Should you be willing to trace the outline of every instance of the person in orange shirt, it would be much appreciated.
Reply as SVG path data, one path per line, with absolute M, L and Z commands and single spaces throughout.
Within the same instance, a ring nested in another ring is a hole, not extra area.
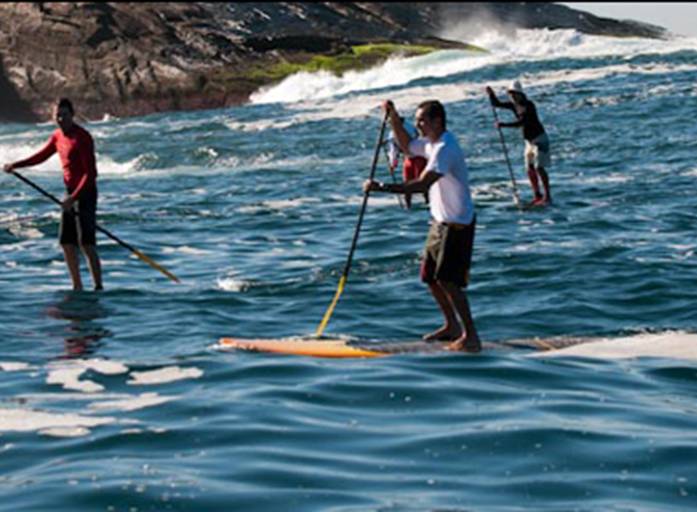
M 56 102 L 53 111 L 53 117 L 58 127 L 41 150 L 28 158 L 4 165 L 4 171 L 9 173 L 15 169 L 37 165 L 45 161 L 57 152 L 63 168 L 63 178 L 67 193 L 62 203 L 62 214 L 59 233 L 59 238 L 72 282 L 73 290 L 82 290 L 82 283 L 80 274 L 78 245 L 81 248 L 89 267 L 95 290 L 103 289 L 100 261 L 96 247 L 97 170 L 93 139 L 86 130 L 74 122 L 74 109 L 70 99 L 62 98 Z

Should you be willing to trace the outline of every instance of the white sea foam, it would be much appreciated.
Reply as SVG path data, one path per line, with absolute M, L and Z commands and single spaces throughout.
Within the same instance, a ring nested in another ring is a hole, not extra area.
M 616 64 L 592 68 L 586 68 L 574 70 L 563 70 L 533 74 L 525 74 L 520 77 L 525 82 L 534 83 L 535 87 L 541 87 L 550 86 L 565 82 L 569 83 L 598 80 L 617 75 L 651 75 L 686 72 L 693 72 L 697 69 L 697 65 L 689 64 L 663 64 L 659 65 L 649 64 L 636 65 L 632 64 Z M 670 90 L 670 88 L 654 89 L 652 94 L 656 95 Z M 498 82 L 502 88 L 509 84 Z M 643 94 L 649 94 L 649 89 Z
M 36 137 L 30 140 L 19 143 L 15 140 L 0 144 L 0 162 L 11 162 L 26 158 L 34 154 L 42 148 L 46 140 Z M 116 162 L 110 156 L 97 151 L 96 155 L 97 167 L 99 175 L 121 175 L 130 173 L 138 169 L 144 159 L 151 157 L 147 155 L 141 155 L 131 160 L 124 162 Z M 42 176 L 62 177 L 62 169 L 60 161 L 57 155 L 53 155 L 48 160 L 30 168 L 17 170 L 21 173 L 31 176 Z
M 36 239 L 43 238 L 44 234 L 39 230 L 35 228 L 29 227 L 24 227 L 20 225 L 11 225 L 6 229 L 11 233 L 18 238 L 29 239 Z
M 381 65 L 368 70 L 349 72 L 339 77 L 325 71 L 313 73 L 302 72 L 288 77 L 280 83 L 256 92 L 251 97 L 252 103 L 297 103 L 312 102 L 341 95 L 404 85 L 421 78 L 437 78 L 465 72 L 491 65 L 509 63 L 522 60 L 548 60 L 562 57 L 583 58 L 621 55 L 627 58 L 646 53 L 667 53 L 697 48 L 697 39 L 681 38 L 663 41 L 633 38 L 617 38 L 586 35 L 573 30 L 519 29 L 509 32 L 492 30 L 482 33 L 471 42 L 487 49 L 489 53 L 472 52 L 463 50 L 445 50 L 418 57 L 390 59 Z M 262 120 L 266 127 L 284 127 L 293 124 L 292 120 L 284 119 L 277 122 Z M 458 35 L 456 28 L 450 30 L 446 37 L 452 39 L 467 39 L 467 33 Z
M 27 363 L 21 362 L 4 362 L 0 361 L 0 371 L 10 372 L 21 371 L 29 370 L 35 368 Z
M 124 411 L 132 411 L 154 406 L 159 405 L 174 400 L 176 397 L 168 396 L 161 396 L 156 393 L 144 393 L 134 396 L 128 396 L 125 398 L 101 401 L 89 404 L 88 408 L 95 410 Z
M 320 100 L 310 98 L 293 104 L 289 104 L 286 108 L 299 111 L 292 117 L 278 121 L 268 120 L 258 121 L 265 127 L 283 128 L 298 124 L 334 119 L 352 119 L 366 117 L 379 118 L 379 105 L 386 98 L 386 93 L 368 91 L 349 97 L 331 98 Z M 697 65 L 691 64 L 670 65 L 666 64 L 658 65 L 648 64 L 636 65 L 623 63 L 597 67 L 571 70 L 547 71 L 536 73 L 525 73 L 518 77 L 529 90 L 529 84 L 534 84 L 532 90 L 548 88 L 563 83 L 573 84 L 579 82 L 599 81 L 611 76 L 624 75 L 655 75 L 679 72 L 688 72 L 697 70 Z M 437 98 L 445 105 L 466 100 L 481 99 L 483 92 L 483 84 L 479 82 L 463 81 L 456 83 L 409 87 L 389 92 L 389 96 L 395 103 L 400 112 L 410 116 L 424 98 Z M 489 80 L 488 84 L 495 90 L 503 91 L 510 84 L 510 79 Z M 262 126 L 255 123 L 247 123 L 246 130 L 260 130 Z M 644 90 L 643 95 L 649 94 Z
M 549 248 L 553 251 L 564 248 L 571 249 L 579 249 L 585 247 L 587 244 L 580 240 L 569 240 L 558 242 L 554 242 L 543 240 L 539 240 L 534 242 L 514 245 L 511 249 L 512 253 L 539 251 L 544 251 L 545 248 Z M 527 224 L 534 228 L 536 223 L 531 222 Z M 549 224 L 551 221 L 544 221 L 541 223 Z M 524 224 L 522 221 L 520 224 Z
M 279 264 L 279 268 L 286 269 L 305 269 L 314 267 L 315 265 L 312 261 L 308 260 L 306 256 L 299 254 L 296 260 L 284 261 Z
M 128 371 L 128 367 L 122 363 L 117 361 L 111 361 L 100 359 L 90 359 L 88 360 L 79 360 L 82 365 L 86 368 L 105 375 L 114 375 L 126 373 Z
M 11 211 L 8 209 L 0 214 L 0 224 L 5 225 L 12 225 L 31 224 L 43 216 L 35 215 L 26 215 L 24 211 L 22 213 L 15 211 Z M 57 214 L 52 215 L 47 213 L 44 217 L 49 218 L 53 216 L 57 217 Z
M 93 381 L 85 379 L 80 381 L 80 378 L 86 370 L 85 368 L 61 368 L 50 371 L 46 380 L 46 384 L 56 384 L 61 385 L 64 389 L 84 392 L 88 394 L 105 390 L 103 386 Z
M 695 250 L 697 247 L 695 244 L 668 244 L 668 248 L 672 249 L 674 253 L 672 256 L 674 259 L 681 260 L 688 260 L 692 259 L 695 253 Z
M 254 214 L 263 211 L 274 210 L 278 211 L 294 209 L 307 204 L 312 204 L 321 203 L 320 199 L 313 197 L 300 197 L 300 198 L 280 200 L 273 200 L 263 201 L 258 204 L 246 205 L 238 208 L 238 212 Z
M 61 391 L 59 392 L 30 393 L 19 395 L 16 398 L 23 401 L 35 403 L 39 403 L 67 402 L 65 401 L 76 402 L 87 401 L 92 402 L 98 400 L 109 400 L 124 399 L 133 395 L 122 393 L 112 393 L 108 392 L 102 393 L 87 394 L 76 392 L 69 392 Z
M 615 173 L 601 176 L 579 176 L 569 179 L 570 182 L 575 183 L 591 184 L 622 183 L 633 181 L 634 177 L 625 175 L 620 173 Z
M 584 35 L 571 30 L 516 30 L 513 37 L 493 31 L 484 34 L 473 42 L 492 50 L 490 55 L 451 50 L 408 59 L 393 59 L 374 69 L 347 75 L 342 79 L 325 73 L 303 74 L 289 77 L 281 83 L 254 96 L 253 101 L 260 102 L 283 101 L 287 109 L 296 110 L 297 114 L 277 119 L 265 119 L 244 124 L 244 130 L 260 130 L 270 128 L 285 128 L 293 125 L 330 119 L 344 119 L 379 116 L 379 105 L 387 94 L 375 91 L 387 85 L 386 80 L 392 85 L 406 85 L 401 89 L 388 92 L 402 113 L 412 112 L 423 98 L 435 97 L 445 104 L 482 97 L 482 83 L 468 81 L 439 85 L 409 87 L 407 83 L 419 78 L 445 76 L 472 70 L 479 67 L 519 60 L 540 60 L 564 57 L 593 57 L 607 55 L 622 55 L 628 58 L 641 53 L 665 53 L 697 48 L 697 39 L 680 39 L 664 41 L 624 38 L 623 39 Z M 622 63 L 604 66 L 526 73 L 519 77 L 525 85 L 534 84 L 534 88 L 544 88 L 560 84 L 601 80 L 607 77 L 626 74 L 664 74 L 676 72 L 694 71 L 697 67 L 693 64 L 657 65 L 650 63 Z M 510 78 L 489 81 L 492 87 L 502 90 L 509 84 Z M 670 87 L 656 89 L 655 94 L 670 94 Z M 382 81 L 375 81 L 374 76 L 383 76 Z M 355 93 L 350 97 L 341 96 L 348 92 Z
M 623 56 L 627 58 L 646 53 L 655 54 L 668 53 L 697 48 L 697 40 L 693 38 L 677 38 L 666 40 L 661 40 L 638 38 L 621 38 L 583 34 L 573 29 L 552 30 L 545 29 L 516 29 L 510 32 L 493 30 L 485 31 L 471 41 L 472 43 L 485 48 L 495 55 L 506 56 L 507 60 L 550 59 L 565 57 L 578 58 L 585 57 Z
M 151 154 L 142 154 L 130 160 L 123 162 L 116 162 L 109 156 L 98 153 L 96 154 L 98 172 L 100 176 L 114 176 L 112 175 L 120 176 L 130 174 L 140 170 L 143 162 L 153 157 Z
M 233 292 L 241 292 L 245 291 L 250 287 L 251 283 L 247 281 L 233 277 L 226 277 L 222 278 L 219 278 L 216 283 L 216 287 L 224 291 Z
M 296 209 L 308 205 L 318 205 L 321 207 L 329 205 L 334 206 L 337 204 L 360 205 L 364 199 L 359 187 L 356 187 L 356 194 L 347 197 L 335 195 L 329 197 L 322 200 L 315 197 L 303 197 L 292 199 L 263 201 L 257 204 L 246 205 L 238 208 L 237 212 L 251 214 L 268 211 L 283 211 Z M 381 196 L 371 196 L 370 201 L 370 207 L 378 207 L 393 206 L 398 203 L 396 196 L 383 195 Z
M 105 390 L 103 386 L 93 381 L 85 379 L 81 380 L 80 378 L 85 371 L 89 370 L 106 375 L 115 375 L 128 372 L 128 368 L 120 362 L 108 361 L 100 359 L 83 360 L 82 359 L 72 360 L 49 364 L 49 372 L 46 380 L 47 384 L 56 384 L 60 385 L 65 389 L 79 391 L 87 393 L 93 393 Z
M 187 246 L 180 246 L 178 247 L 164 247 L 162 250 L 163 253 L 168 254 L 177 253 L 181 254 L 194 255 L 202 255 L 211 254 L 211 251 L 207 250 L 199 249 L 193 247 Z
M 116 259 L 108 259 L 100 258 L 101 264 L 105 267 L 110 269 L 114 267 L 125 266 L 128 264 L 122 259 L 114 260 Z
M 14 140 L 0 144 L 0 162 L 3 163 L 17 161 L 28 157 L 40 150 L 48 139 L 49 135 L 42 136 L 34 133 L 34 136 L 29 140 L 18 142 Z M 24 174 L 60 176 L 62 176 L 61 166 L 57 156 L 55 156 L 38 165 L 26 170 L 18 169 L 20 173 Z M 14 177 L 7 176 L 8 181 L 10 179 L 17 180 Z
M 230 119 L 223 123 L 232 131 L 240 131 L 244 132 L 255 131 L 263 131 L 270 128 L 283 128 L 293 124 L 292 120 L 285 123 L 283 121 L 275 120 L 262 120 L 250 122 L 239 121 Z
M 451 74 L 482 67 L 491 62 L 491 58 L 485 54 L 463 50 L 445 50 L 422 56 L 406 58 L 390 58 L 380 66 L 366 70 L 348 72 L 340 76 L 324 71 L 312 73 L 303 72 L 292 75 L 279 84 L 259 91 L 250 97 L 251 102 L 256 104 L 271 103 L 293 103 L 304 100 L 328 98 L 358 91 L 371 90 L 401 85 L 422 77 L 443 77 Z
M 503 198 L 512 199 L 512 187 L 510 181 L 503 181 L 495 182 L 493 181 L 487 184 L 475 186 L 472 187 L 472 197 L 478 200 L 497 199 Z
M 396 196 L 392 195 L 381 195 L 377 196 L 371 196 L 369 202 L 371 208 L 379 207 L 380 208 L 398 206 L 398 200 Z M 349 196 L 341 201 L 345 204 L 354 205 L 360 205 L 363 201 L 363 195 L 359 192 L 355 195 Z
M 38 431 L 40 434 L 45 435 L 52 437 L 81 437 L 86 435 L 90 433 L 90 429 L 83 427 L 55 427 L 53 428 L 42 429 Z
M 78 431 L 82 436 L 89 432 L 89 428 L 115 422 L 115 418 L 108 417 L 85 416 L 69 413 L 56 413 L 40 411 L 29 409 L 0 408 L 0 431 L 9 431 L 24 432 L 39 431 L 51 435 L 71 433 Z
M 187 379 L 194 379 L 199 378 L 203 375 L 203 371 L 194 367 L 186 368 L 182 368 L 178 366 L 172 366 L 150 371 L 138 372 L 133 371 L 130 375 L 131 379 L 126 383 L 132 385 L 151 385 L 167 383 Z
M 129 370 L 122 362 L 99 359 L 78 359 L 50 363 L 47 367 L 48 371 L 46 382 L 50 384 L 59 384 L 65 389 L 77 392 L 35 393 L 15 397 L 19 402 L 36 404 L 90 401 L 88 408 L 92 411 L 121 411 L 128 412 L 156 406 L 175 400 L 177 396 L 164 396 L 151 392 L 132 395 L 125 393 L 101 393 L 105 387 L 91 380 L 79 379 L 87 369 L 105 375 L 116 375 L 125 373 Z M 88 435 L 92 427 L 115 422 L 116 418 L 40 410 L 36 407 L 28 408 L 12 408 L 0 407 L 0 431 L 19 431 L 23 432 L 36 431 L 43 435 L 58 437 L 74 437 Z M 149 372 L 133 372 L 130 384 L 155 384 L 200 377 L 204 373 L 196 368 L 182 368 L 175 366 Z M 23 371 L 36 369 L 25 362 L 0 362 L 0 371 Z M 120 423 L 137 422 L 129 420 L 119 420 Z
M 200 149 L 211 158 L 211 162 L 204 167 L 196 164 L 157 168 L 157 154 L 146 152 L 128 160 L 118 161 L 111 155 L 97 150 L 96 156 L 99 176 L 119 179 L 145 177 L 149 179 L 159 176 L 218 174 L 222 172 L 256 170 L 260 168 L 271 169 L 300 169 L 309 165 L 332 165 L 336 160 L 320 158 L 314 154 L 288 158 L 278 157 L 275 153 L 267 151 L 243 158 L 235 155 L 215 155 L 204 148 Z M 49 184 L 38 183 L 58 195 L 61 185 L 62 169 L 58 157 L 54 155 L 45 162 L 19 172 L 34 180 L 39 179 L 51 180 Z M 41 148 L 43 139 L 36 138 L 29 141 L 18 142 L 14 140 L 0 143 L 0 162 L 8 162 L 25 158 Z M 16 179 L 0 173 L 0 184 L 3 179 L 12 184 L 12 190 L 22 198 L 35 195 L 32 191 L 26 191 L 19 184 L 15 185 Z M 245 130 L 256 131 L 268 126 L 279 126 L 278 120 L 268 121 L 263 120 L 243 125 Z M 289 125 L 295 124 L 298 120 L 292 115 L 288 120 Z M 110 201 L 109 196 L 105 195 L 100 200 L 107 205 Z M 131 194 L 136 199 L 142 197 L 142 193 Z M 156 193 L 148 192 L 149 197 Z M 142 171 L 147 167 L 147 173 Z M 229 124 L 234 121 L 226 120 Z

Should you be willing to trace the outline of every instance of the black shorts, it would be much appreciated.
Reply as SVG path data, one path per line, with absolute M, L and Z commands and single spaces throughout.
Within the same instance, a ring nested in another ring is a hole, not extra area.
M 433 222 L 429 230 L 420 271 L 422 282 L 431 283 L 437 281 L 449 282 L 461 287 L 466 287 L 469 282 L 469 276 L 471 264 L 476 221 L 476 215 L 470 224 L 446 224 Z
M 87 191 L 83 191 L 73 207 L 79 213 L 79 217 L 70 211 L 62 213 L 59 231 L 59 239 L 61 245 L 71 244 L 74 245 L 96 245 L 96 223 L 97 189 Z

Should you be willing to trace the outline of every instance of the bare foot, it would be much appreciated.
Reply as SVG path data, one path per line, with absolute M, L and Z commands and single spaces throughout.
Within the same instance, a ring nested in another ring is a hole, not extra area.
M 470 339 L 466 336 L 462 336 L 451 343 L 446 347 L 447 350 L 454 351 L 463 351 L 467 352 L 476 353 L 480 352 L 482 348 L 480 340 L 478 338 Z
M 458 339 L 462 334 L 459 330 L 455 330 L 448 326 L 444 326 L 439 329 L 433 332 L 427 334 L 422 337 L 423 340 L 428 342 L 433 341 L 450 341 Z

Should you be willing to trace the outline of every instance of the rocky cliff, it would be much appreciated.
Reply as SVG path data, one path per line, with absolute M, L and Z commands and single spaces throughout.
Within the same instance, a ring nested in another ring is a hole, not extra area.
M 46 120 L 52 101 L 59 96 L 72 97 L 84 117 L 99 118 L 106 114 L 128 116 L 167 110 L 213 108 L 243 103 L 259 87 L 279 79 L 299 65 L 319 56 L 349 55 L 357 44 L 392 43 L 440 48 L 465 46 L 462 42 L 442 39 L 445 25 L 461 21 L 475 24 L 484 17 L 507 25 L 529 28 L 573 28 L 586 33 L 617 36 L 664 37 L 666 33 L 661 27 L 599 18 L 555 3 L 375 3 L 352 2 L 295 3 L 105 3 L 79 2 L 71 3 L 0 3 L 0 119 L 15 121 Z

